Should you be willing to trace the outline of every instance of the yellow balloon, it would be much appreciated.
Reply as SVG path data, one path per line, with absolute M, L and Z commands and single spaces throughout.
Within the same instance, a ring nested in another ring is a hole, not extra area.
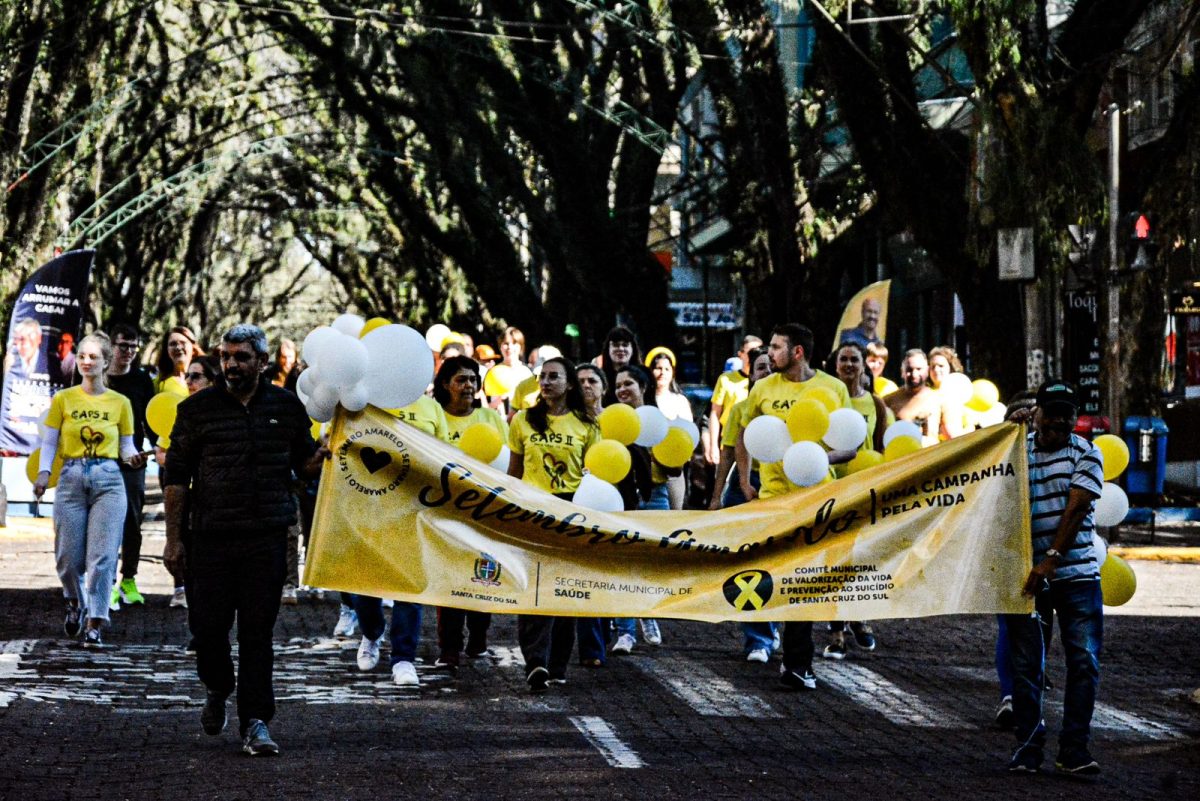
M 36 482 L 40 460 L 40 448 L 35 450 L 29 456 L 26 465 L 26 476 L 31 484 Z M 52 465 L 48 485 L 49 489 L 55 487 L 58 483 L 63 463 L 60 453 L 56 455 Z
M 806 397 L 802 396 L 790 408 L 786 421 L 793 442 L 808 441 L 818 442 L 827 433 L 829 426 L 829 412 L 821 400 L 814 396 Z
M 693 452 L 693 447 L 691 438 L 687 432 L 680 428 L 670 427 L 665 438 L 652 448 L 653 457 L 661 464 L 669 468 L 681 467 L 689 461 Z
M 310 428 L 310 434 L 313 439 L 319 441 L 321 436 L 321 431 L 323 424 L 310 418 L 311 425 Z
M 602 439 L 589 448 L 585 456 L 585 467 L 598 478 L 611 484 L 616 484 L 623 480 L 629 472 L 631 467 L 631 455 L 626 445 L 614 439 Z
M 919 451 L 922 447 L 920 442 L 915 438 L 908 436 L 897 436 L 886 446 L 883 455 L 883 461 L 887 462 L 894 461 L 915 452 Z
M 381 317 L 375 317 L 367 320 L 361 330 L 358 338 L 361 339 L 374 330 L 392 324 L 391 321 Z
M 1094 443 L 1100 451 L 1103 459 L 1104 477 L 1106 481 L 1111 481 L 1118 477 L 1128 466 L 1130 459 L 1128 447 L 1121 438 L 1111 434 L 1103 434 L 1095 438 Z
M 875 450 L 860 450 L 851 461 L 847 463 L 846 470 L 847 475 L 855 473 L 883 463 L 884 459 L 884 455 Z
M 633 443 L 640 433 L 640 419 L 635 409 L 625 404 L 618 403 L 604 409 L 597 419 L 603 438 L 614 440 L 627 446 Z
M 799 396 L 801 400 L 806 399 L 818 400 L 825 408 L 827 412 L 831 412 L 841 407 L 841 404 L 838 395 L 832 390 L 827 387 L 817 386 L 804 390 Z
M 171 444 L 170 437 L 166 435 L 159 437 L 157 444 L 157 447 L 162 449 L 164 451 L 170 450 Z
M 1110 552 L 1100 570 L 1101 587 L 1104 606 L 1119 606 L 1128 602 L 1135 594 L 1137 583 L 1136 575 L 1130 565 L 1124 559 Z
M 499 454 L 503 445 L 503 440 L 497 429 L 484 423 L 475 423 L 467 428 L 463 433 L 459 441 L 459 448 L 468 455 L 482 462 L 490 464 Z
M 518 382 L 518 376 L 509 365 L 499 364 L 490 369 L 485 376 L 483 387 L 486 395 L 493 397 L 510 395 Z
M 146 406 L 146 416 L 147 424 L 153 432 L 161 437 L 169 435 L 176 419 L 177 407 L 182 398 L 169 391 L 163 391 L 153 397 Z
M 975 379 L 972 383 L 973 392 L 972 397 L 967 405 L 979 411 L 985 411 L 999 401 L 999 391 L 995 384 L 986 379 Z

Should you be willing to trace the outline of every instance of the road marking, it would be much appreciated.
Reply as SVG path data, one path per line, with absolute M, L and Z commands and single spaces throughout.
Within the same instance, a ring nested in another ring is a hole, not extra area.
M 653 659 L 647 657 L 632 656 L 623 658 L 662 683 L 667 689 L 702 716 L 776 718 L 783 717 L 764 700 L 737 687 L 732 683 L 694 661 L 684 660 L 678 657 L 666 656 Z
M 637 753 L 620 739 L 610 725 L 602 717 L 588 716 L 570 716 L 570 721 L 581 733 L 601 754 L 611 767 L 636 769 L 644 767 L 645 763 Z
M 930 728 L 971 729 L 978 727 L 954 715 L 934 708 L 915 695 L 901 688 L 879 674 L 861 665 L 844 662 L 824 664 L 818 680 L 849 696 L 853 701 L 878 713 L 896 725 Z

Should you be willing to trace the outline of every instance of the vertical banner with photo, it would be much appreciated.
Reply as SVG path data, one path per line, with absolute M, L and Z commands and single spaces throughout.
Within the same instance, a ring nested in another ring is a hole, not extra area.
M 839 323 L 837 332 L 834 338 L 835 347 L 845 342 L 861 344 L 864 348 L 869 343 L 884 343 L 886 339 L 888 303 L 891 279 L 874 282 L 858 291 L 847 304 Z
M 3 391 L 0 397 L 0 455 L 29 455 L 39 444 L 38 419 L 48 407 L 54 393 L 74 383 L 75 347 L 79 337 L 91 270 L 95 254 L 95 250 L 79 250 L 62 254 L 39 268 L 22 288 L 16 299 L 9 327 L 3 366 Z

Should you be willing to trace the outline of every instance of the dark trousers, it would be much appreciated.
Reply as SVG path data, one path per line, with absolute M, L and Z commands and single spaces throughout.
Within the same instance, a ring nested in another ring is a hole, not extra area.
M 267 535 L 244 540 L 216 540 L 204 531 L 194 533 L 189 544 L 188 555 L 189 624 L 194 637 L 199 678 L 210 691 L 227 696 L 237 689 L 237 710 L 243 735 L 251 718 L 269 722 L 276 711 L 272 684 L 273 662 L 272 634 L 279 608 L 286 564 L 286 530 Z M 239 661 L 236 682 L 229 637 L 236 618 L 238 629 Z
M 122 557 L 120 570 L 122 578 L 132 578 L 136 576 L 141 553 L 142 539 L 141 527 L 143 519 L 143 509 L 145 494 L 145 468 L 132 469 L 121 466 L 121 475 L 126 492 L 127 508 L 124 524 L 121 549 Z
M 442 657 L 457 664 L 459 653 L 464 650 L 464 638 L 463 633 L 464 623 L 468 633 L 466 649 L 469 653 L 476 654 L 486 650 L 487 634 L 491 619 L 491 614 L 486 612 L 472 611 L 449 607 L 439 607 L 437 613 L 437 626 L 439 646 Z
M 589 662 L 597 659 L 602 664 L 606 664 L 606 656 L 611 626 L 611 619 L 605 618 L 576 618 L 576 624 L 579 658 L 581 662 Z
M 564 678 L 574 645 L 576 622 L 574 618 L 536 615 L 518 615 L 518 638 L 521 651 L 526 664 L 526 670 L 530 671 L 537 667 L 547 668 L 552 678 Z
M 784 624 L 782 637 L 783 663 L 787 669 L 800 672 L 811 669 L 814 651 L 812 633 L 813 625 L 812 621 L 789 621 Z

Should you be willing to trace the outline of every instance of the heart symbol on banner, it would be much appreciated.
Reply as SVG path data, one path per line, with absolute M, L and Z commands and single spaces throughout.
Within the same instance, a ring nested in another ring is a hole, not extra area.
M 369 473 L 373 474 L 391 463 L 392 458 L 388 453 L 378 451 L 371 447 L 363 447 L 359 454 L 361 460 Z

